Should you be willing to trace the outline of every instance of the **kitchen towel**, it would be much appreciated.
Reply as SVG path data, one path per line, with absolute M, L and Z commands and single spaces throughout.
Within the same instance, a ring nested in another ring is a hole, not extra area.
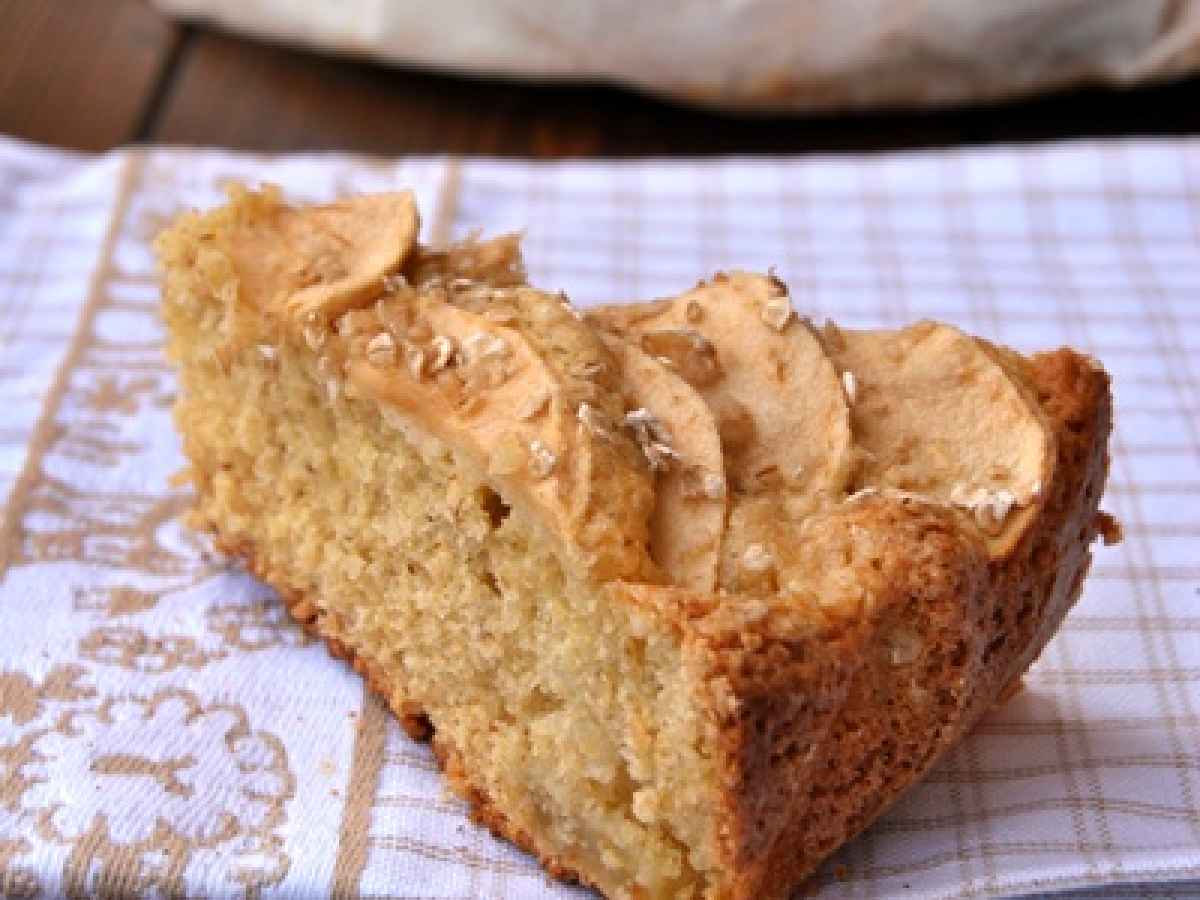
M 224 560 L 179 523 L 189 495 L 170 481 L 183 462 L 169 416 L 175 381 L 163 358 L 151 238 L 178 211 L 220 203 L 223 182 L 276 183 L 297 201 L 411 186 L 424 213 L 427 241 L 522 229 L 531 280 L 583 304 L 677 293 L 720 268 L 776 269 L 800 312 L 853 327 L 892 326 L 931 316 L 1028 351 L 1068 343 L 1097 355 L 1113 375 L 1117 401 L 1112 471 L 1104 506 L 1125 524 L 1125 543 L 1099 548 L 1081 600 L 1013 700 L 986 716 L 975 732 L 871 829 L 838 852 L 805 889 L 816 898 L 970 898 L 1104 887 L 1095 896 L 1166 896 L 1196 896 L 1200 861 L 1200 140 L 1125 141 L 946 150 L 881 156 L 553 163 L 427 158 L 385 160 L 335 155 L 254 156 L 200 149 L 138 148 L 88 158 L 0 139 L 0 895 L 353 896 L 511 900 L 594 896 L 549 880 L 531 858 L 470 822 L 464 804 L 444 791 L 428 747 L 410 741 L 352 673 L 290 623 L 272 592 Z

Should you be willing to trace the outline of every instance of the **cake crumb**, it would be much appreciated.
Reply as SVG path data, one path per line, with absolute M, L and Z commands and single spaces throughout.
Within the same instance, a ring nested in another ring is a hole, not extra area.
M 1098 512 L 1096 526 L 1105 546 L 1111 546 L 1121 543 L 1124 537 L 1123 527 L 1118 519 L 1108 513 Z

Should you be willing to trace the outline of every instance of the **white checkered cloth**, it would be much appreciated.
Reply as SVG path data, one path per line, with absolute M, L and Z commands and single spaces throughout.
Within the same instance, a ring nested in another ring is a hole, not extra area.
M 1067 343 L 1097 355 L 1114 376 L 1117 402 L 1112 475 L 1104 505 L 1126 524 L 1125 543 L 1100 549 L 1082 599 L 1015 699 L 994 713 L 883 819 L 836 855 L 811 884 L 819 898 L 970 898 L 1106 886 L 1082 896 L 1200 896 L 1200 822 L 1200 170 L 1200 142 L 1189 140 L 1072 143 L 873 156 L 540 164 L 486 160 L 369 160 L 340 156 L 253 157 L 213 151 L 150 149 L 85 158 L 0 140 L 0 501 L 5 502 L 0 584 L 0 891 L 81 892 L 381 896 L 510 900 L 590 895 L 547 880 L 533 860 L 469 822 L 462 803 L 445 795 L 427 748 L 409 741 L 349 672 L 287 623 L 270 591 L 211 557 L 174 519 L 187 500 L 167 479 L 183 462 L 168 418 L 173 379 L 162 360 L 149 236 L 176 210 L 219 202 L 222 179 L 277 182 L 299 200 L 410 185 L 442 234 L 522 229 L 532 281 L 587 303 L 676 293 L 719 268 L 777 269 L 801 312 L 853 326 L 892 326 L 931 316 L 1028 351 Z

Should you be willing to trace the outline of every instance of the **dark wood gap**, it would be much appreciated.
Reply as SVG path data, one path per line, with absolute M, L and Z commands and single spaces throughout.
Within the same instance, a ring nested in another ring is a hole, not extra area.
M 193 43 L 196 28 L 184 23 L 176 29 L 175 39 L 162 66 L 156 83 L 147 97 L 140 117 L 130 138 L 132 142 L 145 143 L 153 141 L 163 113 L 167 105 L 179 71 Z
M 152 95 L 176 39 L 178 27 L 142 0 L 106 0 L 102 2 L 75 2 L 71 0 L 0 0 L 0 125 L 0 132 L 34 141 L 81 150 L 106 150 L 127 140 L 134 134 L 147 98 Z
M 544 158 L 611 156 L 867 151 L 1096 136 L 1200 133 L 1200 105 L 1194 102 L 1200 79 L 1120 91 L 1091 88 L 993 107 L 930 112 L 779 117 L 737 117 L 678 106 L 635 92 L 598 84 L 534 84 L 502 79 L 477 79 L 332 56 L 202 28 L 178 75 L 155 139 L 168 142 L 212 144 L 259 151 L 342 150 L 387 155 L 442 152 Z

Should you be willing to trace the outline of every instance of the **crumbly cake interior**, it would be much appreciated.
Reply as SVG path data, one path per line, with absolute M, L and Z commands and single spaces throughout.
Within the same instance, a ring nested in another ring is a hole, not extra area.
M 712 807 L 712 760 L 701 754 L 703 728 L 677 641 L 651 617 L 607 602 L 601 590 L 568 573 L 534 522 L 504 505 L 473 468 L 434 439 L 417 448 L 366 399 L 331 398 L 315 356 L 297 342 L 253 332 L 249 315 L 236 324 L 244 348 L 233 356 L 222 350 L 231 331 L 226 270 L 221 267 L 167 307 L 171 355 L 181 363 L 181 397 L 176 413 L 198 486 L 197 519 L 206 527 L 219 522 L 224 543 L 249 547 L 258 567 L 317 606 L 326 630 L 388 675 L 391 690 L 428 716 L 438 736 L 470 765 L 473 787 L 503 801 L 504 814 L 516 828 L 550 838 L 551 846 L 585 853 L 600 887 L 615 894 L 631 883 L 642 886 L 647 897 L 691 896 L 716 859 L 704 809 Z

